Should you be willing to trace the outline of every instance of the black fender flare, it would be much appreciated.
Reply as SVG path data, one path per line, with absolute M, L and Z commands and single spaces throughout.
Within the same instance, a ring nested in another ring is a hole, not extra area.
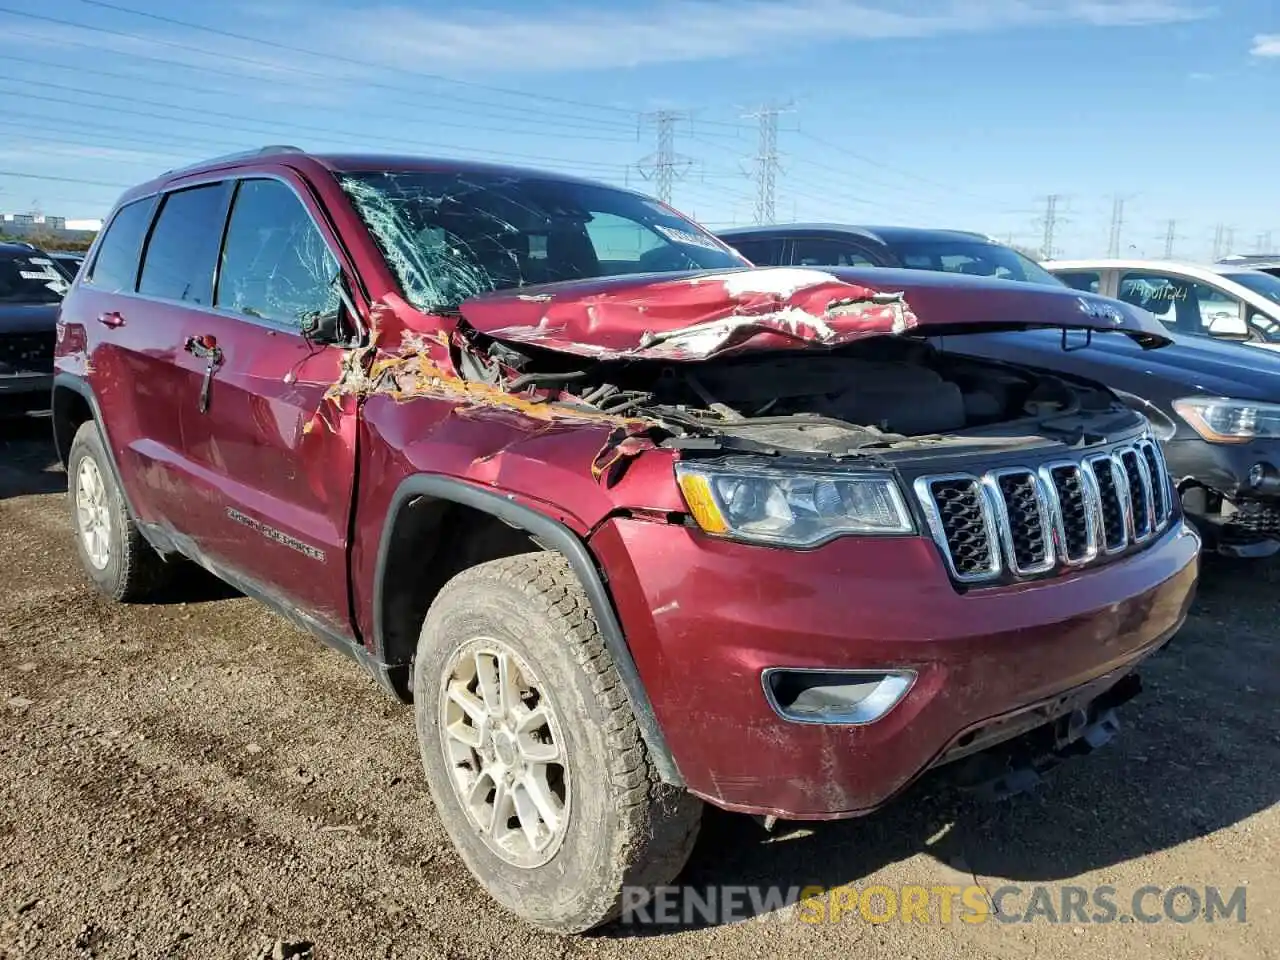
M 563 524 L 501 493 L 484 489 L 456 478 L 418 473 L 403 480 L 395 491 L 384 522 L 376 560 L 373 596 L 373 630 L 374 656 L 381 660 L 383 655 L 383 582 L 392 535 L 402 509 L 413 500 L 423 496 L 448 501 L 487 513 L 510 526 L 522 530 L 547 549 L 559 552 L 566 558 L 585 591 L 655 768 L 664 782 L 682 787 L 684 781 L 672 756 L 629 648 L 601 572 L 582 539 Z

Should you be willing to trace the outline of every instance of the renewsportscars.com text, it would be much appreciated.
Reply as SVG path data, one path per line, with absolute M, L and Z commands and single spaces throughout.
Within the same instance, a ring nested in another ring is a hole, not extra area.
M 1047 885 L 994 887 L 947 885 L 849 885 L 830 888 L 819 886 L 717 886 L 701 888 L 673 886 L 624 890 L 622 919 L 623 923 L 669 925 L 724 924 L 748 920 L 818 924 L 848 922 L 926 924 L 1038 923 L 1065 924 L 1247 922 L 1247 888 L 1179 885 L 1164 887 L 1150 884 L 1126 892 L 1111 886 Z

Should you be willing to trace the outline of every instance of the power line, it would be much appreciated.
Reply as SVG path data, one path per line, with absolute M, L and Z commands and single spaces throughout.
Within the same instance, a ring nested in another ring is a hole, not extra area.
M 1126 197 L 1117 196 L 1114 200 L 1108 249 L 1108 256 L 1112 258 L 1119 258 L 1122 246 L 1122 234 L 1124 223 Z
M 78 0 L 86 5 L 107 9 L 226 38 L 257 44 L 273 49 L 288 51 L 333 62 L 349 63 L 367 70 L 371 65 L 368 59 L 360 59 L 326 51 L 319 51 L 216 28 L 152 12 L 99 0 Z M 398 67 L 377 67 L 383 70 L 409 75 L 442 83 L 530 99 L 623 114 L 635 114 L 632 110 L 610 105 L 533 93 L 529 91 L 452 78 L 444 75 Z
M 802 130 L 796 130 L 797 135 L 830 151 L 847 156 L 860 162 L 886 171 L 900 177 L 928 185 L 938 190 L 944 191 L 948 196 L 965 196 L 989 204 L 995 201 L 995 197 L 988 197 L 958 187 L 953 184 L 946 184 L 867 156 Z M 842 175 L 847 175 L 847 171 L 841 171 Z
M 1065 221 L 1059 211 L 1059 204 L 1064 198 L 1057 194 L 1051 194 L 1047 198 L 1045 215 L 1042 220 L 1043 232 L 1042 254 L 1044 259 L 1052 259 L 1055 254 L 1055 234 L 1058 223 Z
M 386 83 L 294 65 L 288 65 L 229 52 L 211 53 L 207 48 L 162 37 L 146 36 L 0 5 L 0 12 L 16 17 L 68 27 L 100 35 L 120 38 L 133 45 L 142 44 L 160 46 L 241 63 L 258 68 L 276 79 L 282 72 L 331 82 L 337 80 L 398 95 L 401 99 L 407 91 L 403 85 Z M 450 93 L 446 101 L 398 100 L 421 111 L 425 107 L 447 109 L 453 104 L 470 104 L 490 111 L 501 110 L 514 119 L 533 119 L 527 115 L 535 111 L 547 117 L 568 117 L 589 122 L 594 125 L 622 130 L 632 129 L 631 124 L 625 121 L 569 115 L 530 107 L 517 108 L 469 98 Z M 157 58 L 132 51 L 112 50 L 131 59 L 148 60 L 197 71 L 237 76 L 202 64 L 193 64 Z M 331 60 L 336 58 L 328 54 L 318 54 L 294 49 L 314 59 Z M 431 79 L 434 75 L 400 71 Z M 632 111 L 610 107 L 620 113 L 634 115 Z M 63 43 L 86 46 L 71 40 L 58 39 Z M 356 61 L 366 71 L 370 64 Z M 194 29 L 212 29 L 193 25 Z M 99 44 L 95 49 L 101 54 L 102 50 Z M 470 85 L 463 81 L 455 81 L 465 86 Z
M 790 108 L 770 104 L 744 115 L 742 119 L 756 119 L 759 125 L 757 154 L 752 158 L 757 192 L 754 215 L 756 224 L 774 223 L 776 217 L 776 180 L 781 167 L 777 144 L 779 114 Z
M 634 116 L 636 111 L 615 105 L 554 96 L 467 80 L 462 80 L 444 75 L 402 67 L 371 64 L 369 60 L 346 56 L 327 51 L 320 51 L 216 28 L 169 16 L 109 2 L 105 0 L 78 0 L 86 5 L 107 9 L 218 36 L 321 59 L 330 62 L 345 62 L 366 70 L 371 67 L 388 72 L 402 74 L 441 83 L 540 101 L 623 115 Z M 718 121 L 702 121 L 717 126 L 737 128 L 737 124 Z
M 674 147 L 675 122 L 688 116 L 684 113 L 671 110 L 664 110 L 644 115 L 642 122 L 651 123 L 655 126 L 657 134 L 657 150 L 637 163 L 637 168 L 643 177 L 655 181 L 655 192 L 657 199 L 666 204 L 671 203 L 673 185 L 676 179 L 690 165 L 689 159 L 676 153 Z
M 203 116 L 231 119 L 243 124 L 255 124 L 269 128 L 256 131 L 247 128 L 243 131 L 261 137 L 284 131 L 295 130 L 310 136 L 323 136 L 367 148 L 370 142 L 368 137 L 328 128 L 292 123 L 275 123 L 223 112 L 202 110 Z M 568 158 L 481 149 L 452 144 L 434 143 L 413 139 L 380 137 L 383 142 L 403 144 L 416 149 L 424 148 L 450 150 L 474 156 L 481 154 L 525 162 L 543 160 L 561 163 L 574 163 Z M 191 117 L 158 114 L 153 110 L 135 110 L 127 108 L 94 104 L 92 109 L 198 126 L 225 129 L 225 124 Z M 1 81 L 51 88 L 114 100 L 164 107 L 169 105 L 158 102 L 100 93 L 82 88 L 20 80 L 0 76 Z M 17 91 L 24 99 L 73 105 L 83 107 L 85 101 L 54 97 L 23 91 Z M 578 163 L 577 166 L 605 167 L 616 171 L 622 164 L 591 163 Z
M 134 185 L 128 184 L 48 175 L 27 173 L 18 171 L 0 170 L 0 177 L 7 177 L 55 182 L 69 183 L 79 185 L 107 187 L 123 189 L 127 189 Z
M 1228 231 L 1226 225 L 1220 223 L 1216 225 L 1214 237 L 1212 257 L 1214 261 L 1218 261 L 1230 253 L 1229 243 L 1226 239 Z
M 506 124 L 498 127 L 432 118 L 431 125 L 481 132 L 496 132 L 506 135 L 546 137 L 547 132 L 545 125 L 531 130 L 514 128 Z M 557 133 L 557 139 L 586 140 L 615 143 L 630 142 L 631 137 L 604 136 L 597 134 Z M 237 97 L 236 93 L 229 90 L 194 86 L 184 83 L 181 89 L 184 94 L 191 94 L 222 97 Z M 6 55 L 5 62 L 22 63 L 56 68 L 64 66 L 54 61 L 36 58 Z M 383 119 L 398 123 L 404 123 L 404 115 L 370 110 L 362 107 L 360 113 L 362 117 L 372 119 Z M 109 71 L 95 66 L 93 72 L 94 77 L 110 77 L 135 82 L 145 79 L 137 75 Z M 573 125 L 571 129 L 596 129 L 592 126 Z M 59 86 L 45 81 L 28 81 L 46 86 Z M 167 103 L 163 106 L 174 106 Z M 556 126 L 567 126 L 561 123 Z

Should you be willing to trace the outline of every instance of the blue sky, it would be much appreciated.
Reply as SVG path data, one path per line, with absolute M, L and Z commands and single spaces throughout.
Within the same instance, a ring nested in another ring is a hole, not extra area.
M 467 155 L 569 171 L 652 190 L 637 163 L 655 150 L 656 128 L 641 115 L 679 110 L 673 145 L 683 161 L 673 193 L 674 205 L 712 225 L 752 222 L 757 125 L 743 116 L 770 102 L 779 106 L 777 218 L 962 227 L 1040 247 L 1045 198 L 1060 195 L 1055 251 L 1066 256 L 1105 254 L 1114 196 L 1126 197 L 1125 253 L 1160 256 L 1171 219 L 1180 257 L 1208 258 L 1219 223 L 1234 230 L 1236 252 L 1252 252 L 1264 231 L 1280 249 L 1280 124 L 1280 5 L 1270 0 L 943 0 L 609 0 L 484 0 L 471 4 L 385 0 L 270 0 L 213 4 L 152 0 L 0 0 L 0 211 L 103 216 L 121 188 L 184 162 L 264 143 L 286 142 L 313 149 Z

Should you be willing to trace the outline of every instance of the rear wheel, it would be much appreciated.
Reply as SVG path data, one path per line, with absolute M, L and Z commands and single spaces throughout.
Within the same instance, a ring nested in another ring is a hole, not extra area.
M 470 871 L 499 903 L 529 922 L 562 933 L 579 933 L 618 916 L 626 886 L 642 891 L 671 881 L 684 865 L 697 834 L 702 802 L 659 782 L 587 600 L 567 561 L 557 553 L 536 553 L 488 562 L 463 572 L 444 587 L 425 619 L 414 667 L 415 714 L 427 781 L 444 824 Z
M 78 554 L 85 572 L 100 591 L 114 600 L 128 602 L 145 599 L 165 581 L 169 567 L 144 539 L 130 515 L 109 463 L 96 422 L 91 420 L 80 425 L 71 444 L 67 466 L 69 503 Z

